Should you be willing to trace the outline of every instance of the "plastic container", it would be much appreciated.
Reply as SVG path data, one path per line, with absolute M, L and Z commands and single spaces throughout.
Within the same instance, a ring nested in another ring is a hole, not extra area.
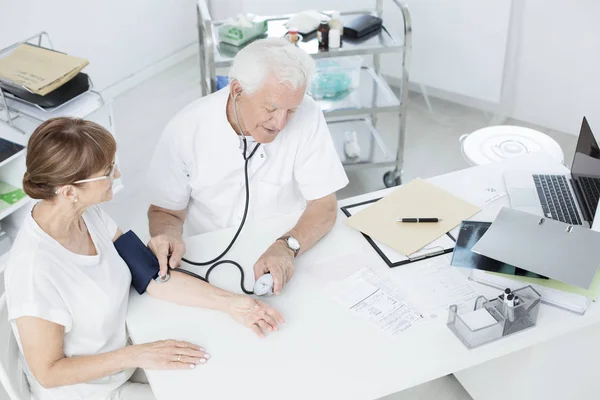
M 298 29 L 294 27 L 290 28 L 289 28 L 288 32 L 285 36 L 286 39 L 291 43 L 297 45 L 298 41 L 302 40 L 302 36 L 299 33 Z
M 341 44 L 341 35 L 339 29 L 335 29 L 331 28 L 329 32 L 329 49 L 336 49 L 340 48 Z
M 466 314 L 458 315 L 456 305 L 449 306 L 449 316 L 447 324 L 448 328 L 457 336 L 466 347 L 470 349 L 489 343 L 507 336 L 535 326 L 541 300 L 541 295 L 530 286 L 521 288 L 511 292 L 519 298 L 519 304 L 513 307 L 507 307 L 503 300 L 498 298 L 488 300 L 482 296 L 477 298 L 473 312 L 474 312 L 484 307 L 497 322 L 478 329 L 471 329 L 465 318 Z
M 219 41 L 225 43 L 235 46 L 241 46 L 265 34 L 268 29 L 267 20 L 254 19 L 248 23 L 248 26 L 236 25 L 232 23 L 227 23 L 220 26 L 218 30 Z
M 217 75 L 217 78 L 216 89 L 219 90 L 229 85 L 229 78 L 230 77 L 226 76 Z
M 338 31 L 343 33 L 343 22 L 341 19 L 341 15 L 339 11 L 334 11 L 332 14 L 330 22 L 329 20 L 329 25 L 331 29 L 337 29 Z
M 484 304 L 483 307 L 486 308 L 491 315 L 496 321 L 496 323 L 479 329 L 471 329 L 463 317 L 457 313 L 457 306 L 452 304 L 449 308 L 449 317 L 447 325 L 466 347 L 471 349 L 496 340 L 502 338 L 506 321 L 502 314 L 494 307 L 488 304 Z
M 530 286 L 527 286 L 511 292 L 519 299 L 519 304 L 511 308 L 506 307 L 503 301 L 499 299 L 494 299 L 494 304 L 498 310 L 500 308 L 507 319 L 505 326 L 503 335 L 506 336 L 535 326 L 541 300 L 541 295 Z
M 347 57 L 342 57 L 319 59 L 316 62 L 316 72 L 309 88 L 308 93 L 316 100 L 326 99 L 331 100 L 338 100 L 344 98 L 360 85 L 360 77 L 363 60 L 361 56 L 351 56 Z

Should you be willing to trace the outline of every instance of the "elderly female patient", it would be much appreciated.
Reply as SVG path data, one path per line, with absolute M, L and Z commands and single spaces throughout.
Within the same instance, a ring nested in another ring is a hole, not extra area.
M 26 217 L 12 249 L 5 274 L 9 317 L 21 351 L 32 394 L 35 399 L 153 399 L 149 385 L 129 382 L 134 369 L 189 369 L 208 361 L 209 356 L 204 349 L 195 344 L 172 340 L 128 346 L 125 321 L 131 277 L 130 271 L 112 244 L 122 233 L 111 219 L 97 204 L 111 200 L 113 179 L 120 176 L 115 160 L 116 144 L 110 133 L 95 123 L 78 119 L 58 118 L 43 123 L 32 135 L 28 145 L 23 188 L 29 196 L 38 200 Z M 165 283 L 150 282 L 147 290 L 150 295 L 184 305 L 215 309 L 229 313 L 233 318 L 262 335 L 277 328 L 282 316 L 270 307 L 249 297 L 230 293 L 173 270 L 171 279 Z

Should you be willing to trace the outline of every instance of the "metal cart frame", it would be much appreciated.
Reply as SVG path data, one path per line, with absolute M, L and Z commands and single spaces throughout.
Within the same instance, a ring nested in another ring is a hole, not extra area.
M 361 86 L 352 100 L 352 105 L 347 101 L 339 104 L 325 101 L 318 101 L 322 108 L 339 155 L 345 168 L 349 170 L 374 167 L 394 166 L 394 169 L 385 173 L 383 179 L 385 186 L 390 187 L 401 184 L 404 156 L 409 69 L 412 38 L 412 28 L 410 14 L 406 5 L 399 0 L 391 0 L 402 14 L 404 25 L 404 41 L 400 44 L 385 27 L 378 33 L 360 41 L 344 41 L 342 48 L 319 52 L 316 38 L 308 36 L 298 45 L 315 59 L 362 55 L 373 57 L 373 67 L 363 66 L 361 70 Z M 218 42 L 217 37 L 218 27 L 226 21 L 213 21 L 206 0 L 197 0 L 197 24 L 199 38 L 201 87 L 203 96 L 216 91 L 217 83 L 216 69 L 230 67 L 238 48 Z M 380 56 L 387 53 L 402 53 L 401 96 L 397 97 L 381 77 L 380 70 Z M 398 113 L 399 121 L 398 142 L 395 154 L 387 149 L 377 130 L 377 113 L 390 112 Z M 352 160 L 346 158 L 343 150 L 344 132 L 350 129 L 356 131 L 361 148 L 369 150 L 358 159 Z M 281 37 L 286 31 L 284 24 L 291 15 L 265 17 L 269 27 L 267 36 Z M 355 17 L 360 14 L 383 15 L 383 0 L 376 0 L 376 10 L 349 11 L 341 13 L 342 19 Z

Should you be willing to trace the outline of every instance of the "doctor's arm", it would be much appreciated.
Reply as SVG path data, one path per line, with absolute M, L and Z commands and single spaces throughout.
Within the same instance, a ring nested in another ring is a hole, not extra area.
M 186 249 L 182 238 L 184 221 L 186 216 L 186 210 L 171 210 L 152 205 L 148 209 L 149 226 L 151 238 L 148 246 L 157 257 L 159 262 L 160 268 L 159 276 L 163 276 L 168 272 L 168 267 L 175 268 L 179 266 Z
M 297 239 L 300 243 L 300 250 L 297 255 L 298 256 L 311 248 L 324 236 L 330 231 L 335 223 L 337 215 L 337 201 L 336 194 L 333 193 L 325 197 L 307 202 L 307 206 L 294 228 L 285 234 L 284 236 L 290 235 Z
M 294 228 L 282 236 L 291 236 L 298 240 L 300 244 L 300 250 L 297 256 L 305 252 L 311 248 L 324 236 L 329 232 L 335 223 L 337 215 L 337 201 L 336 194 L 334 193 L 315 200 L 308 201 L 307 206 Z M 254 267 L 255 279 L 268 272 L 273 276 L 275 294 L 279 294 L 280 291 L 292 276 L 294 269 L 293 261 L 294 257 L 294 252 L 288 248 L 286 243 L 282 240 L 276 240 L 259 259 Z

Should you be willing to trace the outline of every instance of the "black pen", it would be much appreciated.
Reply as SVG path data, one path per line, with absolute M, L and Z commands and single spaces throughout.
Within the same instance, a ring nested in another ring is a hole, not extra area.
M 436 223 L 442 221 L 442 219 L 440 218 L 401 218 L 397 219 L 397 222 L 410 223 Z

